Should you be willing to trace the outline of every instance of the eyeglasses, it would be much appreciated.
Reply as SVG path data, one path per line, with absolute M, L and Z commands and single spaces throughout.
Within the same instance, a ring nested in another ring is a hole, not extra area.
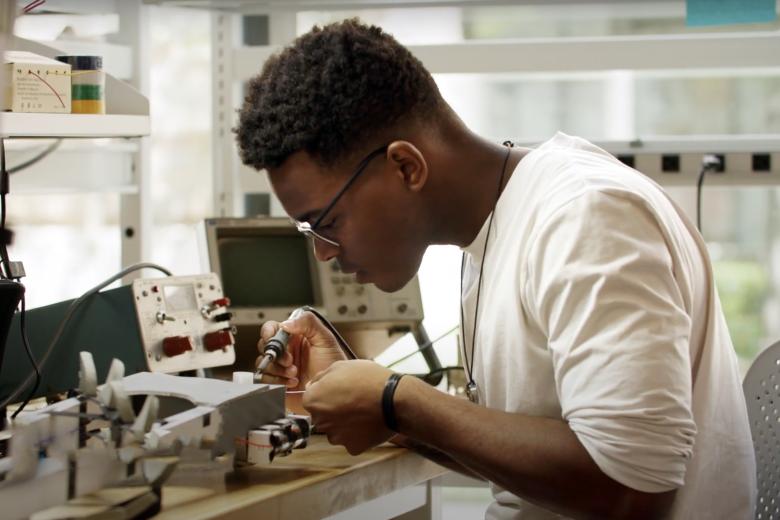
M 388 145 L 385 145 L 369 153 L 358 165 L 355 171 L 338 192 L 313 223 L 299 221 L 292 219 L 292 222 L 300 233 L 314 240 L 315 245 L 318 239 L 332 246 L 340 247 L 339 243 L 322 235 L 322 233 L 317 232 L 317 228 L 347 190 L 367 167 L 371 160 L 381 154 L 386 152 Z

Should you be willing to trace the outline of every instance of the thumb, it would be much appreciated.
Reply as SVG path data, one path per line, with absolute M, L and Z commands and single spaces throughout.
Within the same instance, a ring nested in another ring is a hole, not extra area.
M 276 334 L 280 327 L 279 323 L 275 321 L 270 320 L 263 323 L 261 327 L 260 335 L 262 344 L 264 344 L 272 337 Z

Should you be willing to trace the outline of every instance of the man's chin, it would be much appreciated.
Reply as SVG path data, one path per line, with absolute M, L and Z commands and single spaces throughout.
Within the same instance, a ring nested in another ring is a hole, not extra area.
M 395 280 L 375 279 L 369 281 L 372 283 L 379 289 L 384 292 L 389 293 L 397 292 L 405 286 L 409 280 L 400 282 Z M 362 283 L 368 283 L 370 282 L 359 282 Z

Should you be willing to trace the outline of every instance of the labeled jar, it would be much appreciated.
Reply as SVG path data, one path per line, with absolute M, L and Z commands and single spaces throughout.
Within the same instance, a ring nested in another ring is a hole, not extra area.
M 102 56 L 57 56 L 57 60 L 71 65 L 71 112 L 85 114 L 105 114 L 105 74 L 102 69 Z

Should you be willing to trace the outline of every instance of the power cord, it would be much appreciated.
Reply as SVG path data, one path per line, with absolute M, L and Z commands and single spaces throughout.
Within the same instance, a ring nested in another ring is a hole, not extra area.
M 25 169 L 39 162 L 57 149 L 62 142 L 61 138 L 48 145 L 39 153 L 33 157 L 19 164 L 7 169 L 7 174 L 13 174 Z
M 2 237 L 0 237 L 0 260 L 2 260 L 3 268 L 0 272 L 0 276 L 5 279 L 11 279 L 11 266 L 7 249 L 8 242 L 10 242 L 10 233 L 6 233 L 6 196 L 10 190 L 9 174 L 6 168 L 6 162 L 5 143 L 4 139 L 0 139 L 0 233 L 2 233 Z
M 25 289 L 19 280 L 25 274 L 20 262 L 17 269 L 10 261 L 7 247 L 11 244 L 12 234 L 6 227 L 6 219 L 7 213 L 6 196 L 10 191 L 10 172 L 6 167 L 5 141 L 0 138 L 0 260 L 2 264 L 0 271 L 0 277 L 4 280 L 17 284 L 17 291 L 11 298 L 16 299 L 17 295 L 21 295 L 18 301 L 20 308 L 20 332 L 27 356 L 33 368 L 35 383 L 23 403 L 12 416 L 14 420 L 18 414 L 28 403 L 40 386 L 41 378 L 40 368 L 33 354 L 28 341 L 26 326 L 26 310 Z M 5 403 L 0 408 L 3 415 L 1 422 L 5 423 Z M 0 354 L 4 355 L 5 345 L 0 345 Z M 13 318 L 13 311 L 8 316 L 9 323 Z M 12 306 L 17 308 L 16 301 L 12 300 Z M 7 341 L 6 336 L 0 341 Z
M 168 269 L 153 263 L 139 263 L 130 266 L 113 275 L 88 291 L 73 301 L 69 306 L 46 350 L 40 360 L 38 364 L 39 371 L 42 371 L 44 367 L 75 311 L 89 298 L 110 284 L 132 272 L 143 269 L 155 269 L 169 276 L 173 275 Z M 33 373 L 9 396 L 0 404 L 0 409 L 5 408 L 8 404 L 13 402 L 35 378 L 35 373 Z
M 701 221 L 702 195 L 702 188 L 706 172 L 712 172 L 719 171 L 722 167 L 722 161 L 718 156 L 711 154 L 703 155 L 700 171 L 697 182 L 697 190 L 696 195 L 697 199 L 696 210 L 696 218 L 697 228 L 701 234 L 702 231 Z
M 303 306 L 304 311 L 308 311 L 315 315 L 328 330 L 334 335 L 342 350 L 351 360 L 357 359 L 357 356 L 344 339 L 329 320 L 316 309 L 310 306 Z
M 41 380 L 41 373 L 40 368 L 33 355 L 28 339 L 25 320 L 26 314 L 26 306 L 25 297 L 23 291 L 20 303 L 20 329 L 22 341 L 27 355 L 33 366 L 35 377 L 35 383 L 25 399 L 22 403 L 11 416 L 11 419 L 15 419 L 18 415 L 26 406 L 35 394 L 40 386 Z

